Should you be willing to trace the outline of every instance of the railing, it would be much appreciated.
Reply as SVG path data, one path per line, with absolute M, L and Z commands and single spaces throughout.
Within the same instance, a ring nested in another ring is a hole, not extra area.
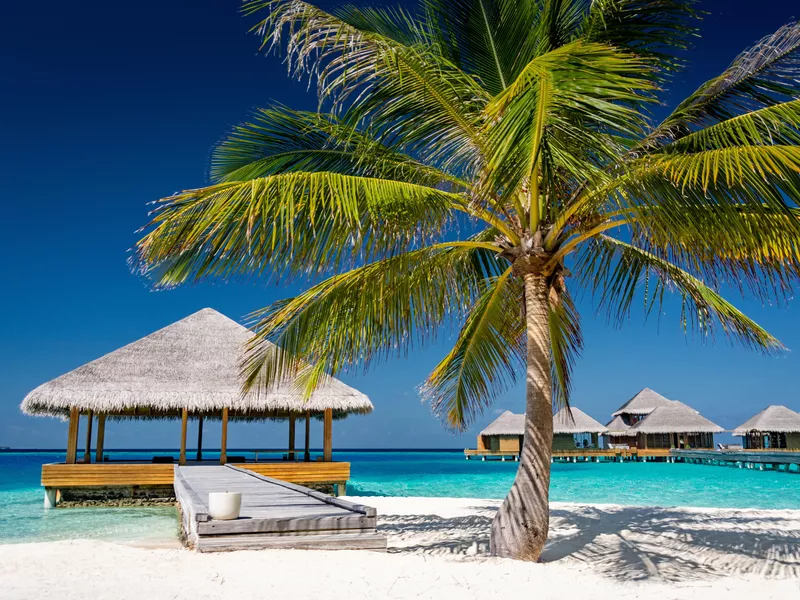
M 133 464 L 117 463 L 74 464 L 56 463 L 42 465 L 41 485 L 47 488 L 116 487 L 174 485 L 174 464 L 137 463 Z M 251 470 L 262 475 L 289 482 L 302 484 L 315 483 L 328 483 L 341 485 L 350 478 L 350 462 L 303 462 L 281 461 L 269 463 L 237 463 L 238 467 Z
M 173 464 L 151 464 L 147 463 L 131 464 L 113 463 L 91 464 L 69 464 L 58 463 L 42 465 L 41 485 L 50 488 L 77 487 L 107 487 L 132 486 L 173 485 Z

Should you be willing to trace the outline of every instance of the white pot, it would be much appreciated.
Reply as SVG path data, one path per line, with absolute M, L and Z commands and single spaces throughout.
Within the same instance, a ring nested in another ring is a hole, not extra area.
M 208 502 L 208 511 L 211 519 L 220 520 L 231 520 L 239 518 L 241 507 L 241 500 L 242 496 L 241 492 L 217 492 L 213 493 L 209 493 Z

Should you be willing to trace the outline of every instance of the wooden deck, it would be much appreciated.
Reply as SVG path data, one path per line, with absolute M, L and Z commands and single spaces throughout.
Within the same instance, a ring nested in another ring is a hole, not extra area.
M 118 464 L 110 463 L 88 464 L 70 464 L 59 463 L 42 465 L 41 485 L 47 488 L 82 487 L 111 487 L 169 485 L 173 485 L 173 465 L 144 463 L 140 464 Z
M 182 531 L 187 544 L 199 551 L 218 551 L 271 548 L 358 549 L 386 550 L 386 537 L 376 531 L 376 509 L 336 498 L 290 483 L 260 475 L 252 470 L 230 465 L 220 466 L 174 466 L 174 483 L 176 495 L 181 507 Z M 209 492 L 243 492 L 242 511 L 239 519 L 228 521 L 210 520 L 206 503 Z
M 603 460 L 622 461 L 631 461 L 657 459 L 666 459 L 671 456 L 670 449 L 643 449 L 631 448 L 627 449 L 617 448 L 591 448 L 577 449 L 553 449 L 552 456 L 554 461 L 567 462 L 587 462 Z M 466 459 L 477 458 L 485 460 L 519 461 L 519 452 L 512 451 L 466 449 L 464 451 Z
M 55 489 L 89 487 L 137 487 L 173 485 L 174 464 L 143 463 L 46 464 L 42 466 L 41 483 L 42 487 Z M 237 466 L 271 477 L 292 483 L 305 484 L 333 484 L 337 492 L 344 494 L 346 483 L 350 475 L 350 462 L 307 462 L 277 461 L 257 463 L 239 463 Z
M 723 465 L 762 470 L 767 469 L 784 469 L 788 471 L 800 471 L 800 452 L 780 450 L 776 451 L 728 450 L 672 450 L 672 456 L 682 462 L 702 464 Z

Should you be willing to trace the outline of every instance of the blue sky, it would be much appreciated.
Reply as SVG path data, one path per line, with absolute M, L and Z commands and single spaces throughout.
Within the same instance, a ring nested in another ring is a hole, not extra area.
M 314 109 L 315 103 L 304 82 L 291 81 L 278 57 L 258 55 L 256 39 L 247 33 L 248 21 L 239 16 L 237 0 L 140 0 L 134 3 L 40 1 L 5 3 L 0 18 L 0 200 L 3 208 L 0 239 L 0 447 L 64 447 L 67 427 L 55 420 L 24 417 L 17 408 L 25 394 L 39 384 L 208 305 L 236 319 L 296 290 L 264 282 L 236 283 L 215 282 L 156 294 L 130 272 L 125 261 L 137 228 L 146 223 L 146 202 L 204 183 L 210 148 L 230 127 L 246 118 L 251 110 L 275 100 L 295 108 Z M 797 383 L 800 318 L 796 301 L 784 307 L 763 306 L 749 297 L 732 299 L 791 348 L 784 356 L 767 358 L 718 341 L 706 346 L 682 334 L 677 302 L 667 303 L 660 317 L 646 323 L 640 309 L 621 330 L 606 327 L 602 317 L 594 318 L 590 300 L 581 300 L 586 348 L 575 373 L 574 403 L 601 421 L 644 385 L 690 404 L 728 429 L 770 404 L 778 402 L 800 411 Z M 473 443 L 475 433 L 501 409 L 523 410 L 523 388 L 508 391 L 463 437 L 449 434 L 420 402 L 415 389 L 446 350 L 447 339 L 437 345 L 373 368 L 368 374 L 343 378 L 369 395 L 377 408 L 372 416 L 352 418 L 334 425 L 334 447 L 462 447 Z M 666 98 L 670 106 L 724 68 L 738 52 L 799 14 L 794 1 L 708 0 L 699 5 L 707 11 L 702 37 L 688 56 L 691 68 L 679 76 Z M 178 423 L 111 424 L 105 440 L 108 447 L 172 447 L 178 445 Z M 271 447 L 282 445 L 286 431 L 273 425 L 235 425 L 230 431 L 230 446 Z M 218 445 L 218 432 L 211 424 L 207 444 Z

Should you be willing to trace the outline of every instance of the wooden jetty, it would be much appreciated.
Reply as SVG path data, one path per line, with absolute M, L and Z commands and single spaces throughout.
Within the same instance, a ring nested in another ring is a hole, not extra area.
M 181 523 L 183 538 L 190 547 L 202 552 L 273 548 L 386 550 L 386 536 L 376 531 L 376 509 L 334 497 L 294 484 L 268 477 L 247 469 L 228 464 L 219 466 L 174 466 L 174 488 L 181 510 Z M 242 508 L 240 518 L 233 520 L 214 520 L 209 518 L 207 504 L 209 492 L 242 492 Z
M 782 470 L 800 472 L 800 452 L 779 450 L 768 451 L 726 450 L 705 451 L 701 450 L 687 450 L 673 449 L 670 453 L 674 460 L 687 463 L 704 464 L 763 470 L 767 469 Z
M 552 449 L 552 462 L 595 462 L 608 461 L 612 462 L 643 461 L 664 461 L 670 458 L 670 449 L 618 448 L 586 448 L 584 449 Z M 519 461 L 519 451 L 464 449 L 465 459 L 479 459 L 483 461 L 491 460 L 510 461 Z

